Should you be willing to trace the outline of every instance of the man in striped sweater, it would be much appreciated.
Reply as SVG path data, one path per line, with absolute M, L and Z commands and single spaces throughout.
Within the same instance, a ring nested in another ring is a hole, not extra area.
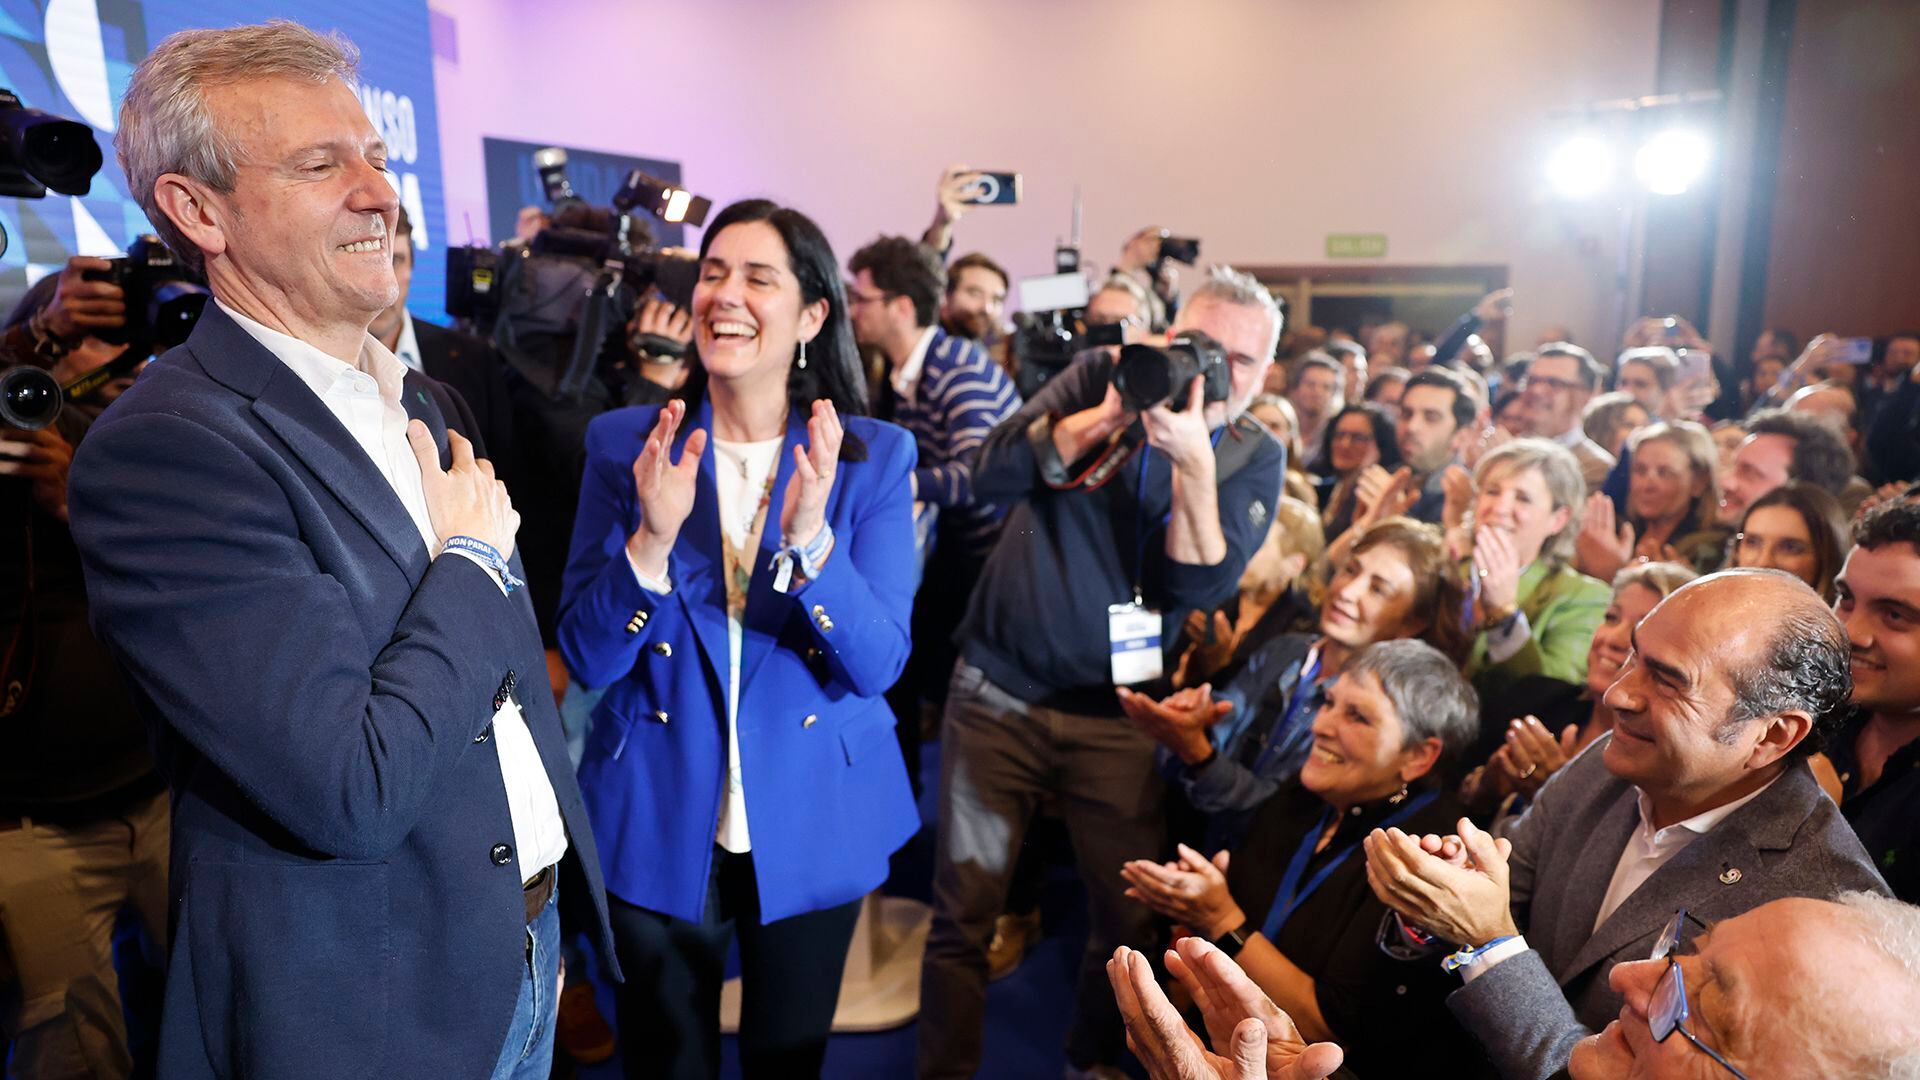
M 1022 405 L 1012 382 L 976 340 L 949 335 L 936 323 L 946 281 L 938 256 L 922 245 L 898 236 L 882 237 L 856 251 L 849 263 L 848 305 L 858 344 L 885 359 L 885 369 L 875 393 L 875 416 L 902 425 L 916 437 L 920 462 L 913 476 L 915 499 L 939 515 L 923 555 L 925 570 L 913 613 L 913 654 L 893 695 L 909 770 L 918 784 L 918 731 L 923 706 L 937 714 L 957 654 L 951 636 L 965 614 L 969 596 L 995 540 L 1005 508 L 974 501 L 971 478 L 972 465 L 987 434 Z

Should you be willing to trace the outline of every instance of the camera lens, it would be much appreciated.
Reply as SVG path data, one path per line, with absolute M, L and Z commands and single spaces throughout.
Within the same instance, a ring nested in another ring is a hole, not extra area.
M 0 425 L 29 429 L 43 428 L 52 422 L 62 408 L 63 396 L 60 386 L 49 374 L 37 368 L 16 367 L 0 375 Z
M 1167 401 L 1178 384 L 1183 366 L 1169 353 L 1150 346 L 1137 344 L 1124 346 L 1113 373 L 1114 386 L 1128 410 L 1141 412 Z

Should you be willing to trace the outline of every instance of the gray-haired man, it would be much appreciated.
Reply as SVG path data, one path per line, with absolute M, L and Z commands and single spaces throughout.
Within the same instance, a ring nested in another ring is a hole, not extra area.
M 98 634 L 129 673 L 174 798 L 171 903 L 176 925 L 161 1032 L 160 1075 L 327 1078 L 368 1075 L 545 1078 L 551 1066 L 560 898 L 582 903 L 612 959 L 597 857 L 545 674 L 544 654 L 513 552 L 518 516 L 489 465 L 446 422 L 454 402 L 444 386 L 406 368 L 367 328 L 397 296 L 391 245 L 397 209 L 383 145 L 352 89 L 353 48 L 289 22 L 171 35 L 134 70 L 116 140 L 131 189 L 170 248 L 205 271 L 214 297 L 188 341 L 151 366 L 92 429 L 72 467 L 69 504 Z
M 1068 1057 L 1079 1068 L 1112 1063 L 1120 1054 L 1123 1033 L 1105 987 L 1102 964 L 1116 945 L 1145 944 L 1152 916 L 1125 898 L 1118 868 L 1128 858 L 1161 848 L 1161 782 L 1153 770 L 1153 742 L 1124 720 L 1113 687 L 1156 677 L 1177 616 L 1189 608 L 1211 609 L 1231 594 L 1250 554 L 1264 538 L 1282 481 L 1285 451 L 1241 412 L 1261 387 L 1281 327 L 1277 306 L 1256 280 L 1217 268 L 1188 299 L 1174 331 L 1201 330 L 1225 347 L 1232 385 L 1228 400 L 1205 404 L 1196 384 L 1189 407 L 1129 412 L 1112 384 L 1113 363 L 1105 349 L 1085 355 L 988 436 L 973 469 L 975 497 L 1013 506 L 971 601 L 945 711 L 934 920 L 924 963 L 918 1070 L 926 1077 L 971 1077 L 979 1061 L 989 942 L 1029 820 L 1049 793 L 1058 803 L 1088 887 L 1093 922 Z M 1146 444 L 1097 485 L 1086 478 L 1112 438 L 1139 422 Z

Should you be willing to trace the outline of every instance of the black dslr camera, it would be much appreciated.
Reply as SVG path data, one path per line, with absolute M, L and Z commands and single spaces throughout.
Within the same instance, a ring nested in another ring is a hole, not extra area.
M 1070 365 L 1075 356 L 1088 348 L 1122 345 L 1124 328 L 1120 323 L 1090 326 L 1085 323 L 1083 307 L 1034 313 L 1023 311 L 1012 316 L 1015 329 L 1009 348 L 1017 359 L 1016 387 L 1023 397 L 1030 398 L 1051 378 Z
M 93 329 L 92 335 L 114 344 L 143 344 L 158 352 L 185 342 L 211 295 L 197 274 L 180 262 L 158 237 L 147 233 L 134 240 L 125 257 L 111 259 L 109 269 L 83 271 L 84 279 L 116 283 L 125 293 L 126 319 L 121 327 Z
M 1187 390 L 1195 376 L 1204 376 L 1204 402 L 1226 401 L 1232 391 L 1226 350 L 1207 334 L 1191 329 L 1176 336 L 1164 347 L 1137 344 L 1123 346 L 1113 374 L 1113 383 L 1124 405 L 1131 411 L 1141 412 L 1164 403 L 1177 411 L 1191 405 Z

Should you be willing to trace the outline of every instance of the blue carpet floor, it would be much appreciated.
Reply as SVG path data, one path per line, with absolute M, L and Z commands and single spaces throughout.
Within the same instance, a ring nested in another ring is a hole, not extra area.
M 996 1080 L 1059 1080 L 1065 1068 L 1064 1043 L 1070 1019 L 1076 970 L 1086 937 L 1085 893 L 1070 867 L 1050 867 L 1040 901 L 1045 935 L 1013 974 L 990 985 L 981 1077 Z M 834 1037 L 830 1043 L 823 1075 L 830 1080 L 867 1080 L 913 1077 L 916 1024 L 885 1032 Z M 924 825 L 919 835 L 897 855 L 886 892 L 925 901 L 930 894 L 939 748 L 931 743 L 923 753 L 922 776 L 928 789 L 919 802 Z M 612 1061 L 579 1070 L 581 1080 L 621 1080 L 621 1055 L 631 1049 L 623 1045 Z M 723 1080 L 740 1077 L 735 1038 L 723 1038 Z M 610 986 L 594 972 L 601 1011 L 611 1020 L 614 1014 Z
M 1071 1016 L 1076 968 L 1087 935 L 1084 891 L 1071 867 L 1056 864 L 1048 869 L 1041 895 L 1044 935 L 1013 974 L 989 986 L 981 1077 L 996 1080 L 1057 1080 L 1065 1070 L 1064 1041 Z M 892 1031 L 835 1037 L 830 1044 L 823 1075 L 831 1080 L 887 1080 L 913 1077 L 916 1026 L 911 1024 Z M 154 1037 L 152 1018 L 158 1013 L 161 972 L 138 959 L 137 925 L 129 918 L 115 950 L 124 993 L 129 1007 L 129 1029 L 137 1060 L 136 1077 L 150 1076 Z M 896 857 L 886 892 L 925 901 L 929 899 L 933 860 L 933 835 L 937 812 L 938 745 L 925 747 L 922 773 L 929 789 L 920 800 L 923 829 Z M 630 1050 L 623 1045 L 611 1061 L 578 1070 L 564 1060 L 556 1062 L 555 1077 L 585 1080 L 622 1080 L 622 1054 Z M 591 950 L 581 938 L 601 1011 L 611 1021 L 615 1014 L 610 984 L 601 976 Z M 739 1079 L 736 1039 L 723 1039 L 723 1079 Z M 9 1047 L 0 1035 L 0 1066 L 7 1061 Z

